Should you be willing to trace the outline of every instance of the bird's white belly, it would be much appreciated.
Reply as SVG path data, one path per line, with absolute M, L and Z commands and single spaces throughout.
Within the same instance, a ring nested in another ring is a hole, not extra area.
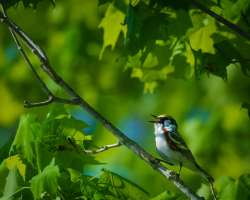
M 155 139 L 156 139 L 156 148 L 158 152 L 161 156 L 164 159 L 174 164 L 180 164 L 178 163 L 182 162 L 182 158 L 179 152 L 172 150 L 167 143 L 167 142 L 164 135 L 162 134 L 158 135 L 157 135 Z

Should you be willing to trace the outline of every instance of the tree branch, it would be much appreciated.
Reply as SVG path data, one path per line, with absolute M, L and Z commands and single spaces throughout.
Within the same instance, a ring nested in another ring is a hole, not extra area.
M 114 148 L 118 147 L 122 145 L 120 142 L 116 142 L 118 143 L 106 145 L 94 150 L 90 150 L 84 149 L 84 151 L 83 149 L 84 153 L 89 154 L 97 154 L 108 150 Z
M 35 107 L 44 106 L 54 102 L 65 104 L 79 105 L 77 99 L 74 99 L 70 100 L 61 98 L 54 95 L 53 94 L 39 75 L 36 71 L 30 60 L 22 47 L 15 33 L 12 28 L 8 27 L 8 28 L 15 43 L 17 47 L 17 48 L 27 64 L 30 68 L 32 72 L 44 91 L 48 96 L 47 100 L 36 102 L 24 101 L 24 107 L 28 108 Z M 0 19 L 3 18 L 7 19 L 7 16 L 3 7 L 2 8 L 3 12 L 1 13 L 0 14 Z
M 96 154 L 101 153 L 110 149 L 118 147 L 122 145 L 121 142 L 118 141 L 117 143 L 113 144 L 105 145 L 99 148 L 94 150 L 86 149 L 80 149 L 76 143 L 70 138 L 68 138 L 69 143 L 78 151 L 83 152 L 85 154 Z
M 47 73 L 56 84 L 58 85 L 70 95 L 76 104 L 80 106 L 99 121 L 101 122 L 106 129 L 110 131 L 113 135 L 117 137 L 120 143 L 126 146 L 137 155 L 142 159 L 155 170 L 157 171 L 167 179 L 171 181 L 174 185 L 188 197 L 193 200 L 198 200 L 203 199 L 195 194 L 189 187 L 187 187 L 174 171 L 169 170 L 165 167 L 150 154 L 132 140 L 126 136 L 123 132 L 114 125 L 98 112 L 83 99 L 58 75 L 50 65 L 47 57 L 43 50 L 36 44 L 32 40 L 24 31 L 6 16 L 0 11 L 0 20 L 19 36 L 23 41 L 32 51 L 40 60 L 42 64 L 41 66 L 43 71 Z M 40 104 L 41 105 L 47 105 L 47 103 Z
M 219 22 L 223 24 L 240 35 L 243 37 L 244 37 L 249 40 L 250 40 L 250 33 L 248 33 L 243 30 L 239 27 L 231 22 L 227 20 L 221 16 L 217 14 L 211 10 L 209 9 L 201 3 L 200 4 L 199 0 L 190 0 L 193 5 L 202 11 L 206 13 L 217 20 Z

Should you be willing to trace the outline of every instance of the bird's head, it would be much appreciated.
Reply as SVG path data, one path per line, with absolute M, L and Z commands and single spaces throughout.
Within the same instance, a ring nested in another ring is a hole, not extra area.
M 152 116 L 154 119 L 148 122 L 154 123 L 155 131 L 156 135 L 158 133 L 160 133 L 165 131 L 172 132 L 177 130 L 177 124 L 174 118 L 168 115 L 167 115 L 163 114 L 165 115 L 161 115 L 155 116 L 157 115 L 152 115 Z

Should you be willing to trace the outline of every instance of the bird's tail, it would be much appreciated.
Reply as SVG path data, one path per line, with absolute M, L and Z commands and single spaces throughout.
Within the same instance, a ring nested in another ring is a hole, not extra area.
M 210 183 L 213 183 L 214 182 L 214 178 L 204 170 L 197 164 L 196 165 L 196 166 L 201 176 L 205 179 Z
M 204 170 L 197 164 L 196 165 L 196 166 L 200 174 L 203 178 L 207 180 L 210 186 L 211 192 L 214 200 L 217 200 L 213 184 L 214 180 L 214 178 Z

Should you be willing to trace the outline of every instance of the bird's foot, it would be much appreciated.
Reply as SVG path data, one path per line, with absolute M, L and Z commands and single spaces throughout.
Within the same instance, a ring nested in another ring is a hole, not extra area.
M 173 180 L 175 180 L 177 178 L 177 174 L 173 171 L 170 171 L 169 174 L 169 178 Z

